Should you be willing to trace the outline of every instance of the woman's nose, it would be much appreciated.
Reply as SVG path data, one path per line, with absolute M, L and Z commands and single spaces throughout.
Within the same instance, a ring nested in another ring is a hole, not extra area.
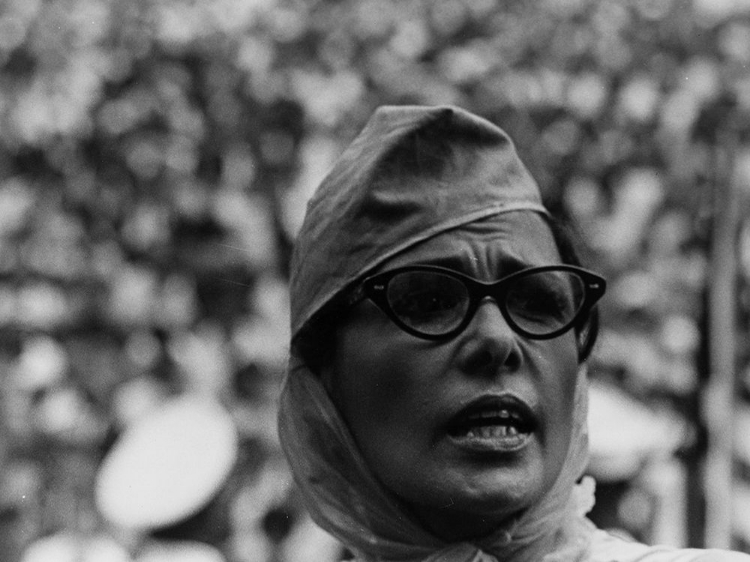
M 516 371 L 520 366 L 522 357 L 517 334 L 511 328 L 503 316 L 498 305 L 495 300 L 488 298 L 481 302 L 473 318 L 463 334 L 465 341 L 461 353 L 461 367 L 467 374 L 476 375 L 493 376 L 504 371 Z

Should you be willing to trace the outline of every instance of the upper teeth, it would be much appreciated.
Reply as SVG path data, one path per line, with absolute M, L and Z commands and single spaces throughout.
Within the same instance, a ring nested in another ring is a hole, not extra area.
M 512 418 L 516 419 L 520 419 L 519 415 L 515 413 L 511 413 L 508 409 L 502 409 L 495 411 L 484 411 L 475 413 L 470 415 L 468 419 L 484 419 L 495 418 L 508 419 Z

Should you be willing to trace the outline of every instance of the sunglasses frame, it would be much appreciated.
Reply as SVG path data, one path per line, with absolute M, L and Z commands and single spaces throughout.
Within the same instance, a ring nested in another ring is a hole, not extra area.
M 494 300 L 505 320 L 514 332 L 530 339 L 543 340 L 555 338 L 569 330 L 581 321 L 603 295 L 606 289 L 606 279 L 591 271 L 574 265 L 561 264 L 534 267 L 523 269 L 493 282 L 483 282 L 455 270 L 439 266 L 427 265 L 414 265 L 397 268 L 373 275 L 364 279 L 346 304 L 353 305 L 367 298 L 382 310 L 400 329 L 418 338 L 435 341 L 451 339 L 463 331 L 470 323 L 483 300 L 488 296 Z M 401 321 L 392 309 L 388 301 L 387 292 L 388 284 L 392 278 L 401 273 L 418 271 L 439 273 L 458 280 L 468 289 L 469 305 L 462 321 L 454 328 L 444 334 L 428 334 L 415 329 Z M 573 272 L 581 278 L 584 288 L 584 298 L 577 312 L 569 322 L 553 332 L 541 335 L 529 332 L 518 325 L 507 311 L 506 298 L 508 288 L 512 282 L 529 275 L 546 271 Z

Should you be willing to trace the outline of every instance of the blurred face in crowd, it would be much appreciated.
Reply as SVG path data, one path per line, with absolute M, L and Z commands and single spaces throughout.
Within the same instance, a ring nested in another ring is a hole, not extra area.
M 375 477 L 406 504 L 427 529 L 449 541 L 488 534 L 509 518 L 534 504 L 550 489 L 562 467 L 572 434 L 575 385 L 579 370 L 575 337 L 572 330 L 550 340 L 532 340 L 517 334 L 508 325 L 494 300 L 484 298 L 467 328 L 451 339 L 435 341 L 420 339 L 401 330 L 373 303 L 366 299 L 354 307 L 337 330 L 332 363 L 323 369 L 323 378 Z M 562 263 L 546 221 L 534 212 L 510 212 L 433 237 L 388 261 L 379 271 L 415 264 L 441 265 L 488 283 L 527 267 Z

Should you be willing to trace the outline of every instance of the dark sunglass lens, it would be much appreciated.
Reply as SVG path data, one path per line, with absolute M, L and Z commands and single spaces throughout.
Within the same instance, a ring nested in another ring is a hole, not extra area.
M 465 316 L 469 303 L 468 291 L 462 282 L 450 276 L 437 272 L 411 271 L 397 274 L 390 280 L 387 290 L 387 297 L 391 310 L 402 323 L 419 332 L 429 335 L 439 335 L 447 333 L 458 326 Z
M 507 310 L 512 319 L 524 330 L 531 334 L 540 335 L 550 334 L 571 323 L 579 312 L 584 301 L 585 289 L 583 281 L 576 273 L 567 271 L 542 271 L 522 276 L 511 285 L 507 294 L 506 303 Z

